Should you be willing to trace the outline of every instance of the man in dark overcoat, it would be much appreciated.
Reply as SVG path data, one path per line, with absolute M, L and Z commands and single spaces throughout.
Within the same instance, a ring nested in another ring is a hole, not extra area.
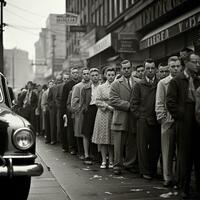
M 184 57 L 183 63 L 185 68 L 183 72 L 173 79 L 171 81 L 168 88 L 166 105 L 170 113 L 176 122 L 177 134 L 177 179 L 179 186 L 183 189 L 182 194 L 182 198 L 188 198 L 190 195 L 190 185 L 191 173 L 193 165 L 194 164 L 196 184 L 198 194 L 200 191 L 200 155 L 199 157 L 200 147 L 199 143 L 200 139 L 200 130 L 197 124 L 195 117 L 195 103 L 196 99 L 195 95 L 196 91 L 200 84 L 200 79 L 196 74 L 198 70 L 198 66 L 200 65 L 200 60 L 199 56 L 194 54 L 195 53 L 191 53 Z
M 23 92 L 18 101 L 18 103 L 20 110 L 20 115 L 25 118 L 31 123 L 34 128 L 36 128 L 35 125 L 36 125 L 35 122 L 36 121 L 35 116 L 35 110 L 37 106 L 38 99 L 36 94 L 33 90 L 33 82 L 31 81 L 30 80 L 27 84 L 27 91 L 25 92 Z
M 70 80 L 68 80 L 64 83 L 63 88 L 61 95 L 61 101 L 60 105 L 62 118 L 65 114 L 65 117 L 69 118 L 68 123 L 68 125 L 66 129 L 62 131 L 62 150 L 65 151 L 69 151 L 72 155 L 76 154 L 77 149 L 76 146 L 75 138 L 73 128 L 73 122 L 71 118 L 71 116 L 67 110 L 67 102 L 69 94 L 73 87 L 75 85 L 80 82 L 79 76 L 79 72 L 78 68 L 74 67 L 70 69 Z M 64 121 L 63 124 L 64 126 Z
M 160 130 L 160 126 L 156 120 L 155 103 L 156 92 L 157 86 L 158 81 L 156 77 L 156 69 L 155 62 L 151 59 L 147 59 L 144 63 L 145 70 L 144 77 L 141 82 L 137 83 L 133 89 L 131 96 L 131 102 L 130 109 L 133 114 L 137 119 L 137 142 L 138 148 L 139 168 L 141 175 L 146 179 L 150 179 L 157 174 L 157 165 L 160 153 L 160 140 L 161 135 Z

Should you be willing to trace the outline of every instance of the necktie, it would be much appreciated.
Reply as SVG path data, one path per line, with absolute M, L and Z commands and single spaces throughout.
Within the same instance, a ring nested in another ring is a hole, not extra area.
M 130 89 L 131 89 L 131 85 L 130 80 L 131 79 L 127 78 L 127 82 Z

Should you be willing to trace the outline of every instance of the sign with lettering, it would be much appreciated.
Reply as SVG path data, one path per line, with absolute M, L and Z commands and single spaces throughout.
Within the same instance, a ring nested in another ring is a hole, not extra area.
M 79 15 L 75 14 L 76 13 L 71 13 L 67 12 L 66 14 L 60 14 L 56 16 L 56 22 L 59 24 L 64 24 L 68 26 L 76 26 L 80 25 L 80 19 Z
M 86 26 L 70 26 L 70 32 L 86 32 Z
M 91 47 L 89 49 L 89 57 L 91 57 L 97 54 L 111 46 L 112 44 L 111 39 L 112 41 L 111 37 L 111 33 L 110 33 L 101 39 L 95 44 Z
M 118 52 L 122 52 L 126 53 L 124 52 L 131 53 L 136 52 L 138 49 L 138 41 L 136 40 L 130 39 L 132 40 L 127 39 L 129 40 L 118 40 L 118 45 L 117 50 Z
M 164 15 L 185 2 L 189 0 L 156 0 L 158 1 L 154 1 L 154 3 L 150 5 L 150 6 L 145 9 L 144 10 L 141 14 L 142 27 L 143 27 L 148 24 L 154 21 L 160 17 Z
M 146 38 L 141 40 L 140 43 L 140 49 L 148 48 L 149 47 L 159 43 L 165 40 L 173 37 L 188 30 L 197 26 L 200 24 L 200 12 L 198 12 L 182 20 L 177 23 L 173 24 L 170 26 L 158 32 L 157 32 Z

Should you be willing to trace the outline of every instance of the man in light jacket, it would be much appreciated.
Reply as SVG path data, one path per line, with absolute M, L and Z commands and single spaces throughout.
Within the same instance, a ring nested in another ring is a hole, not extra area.
M 180 61 L 177 56 L 171 56 L 168 60 L 168 66 L 170 73 L 170 75 L 163 79 L 159 81 L 157 88 L 156 95 L 156 101 L 155 108 L 157 119 L 161 124 L 161 149 L 162 153 L 163 171 L 163 175 L 164 181 L 163 185 L 166 187 L 172 186 L 173 178 L 173 158 L 175 154 L 175 123 L 166 107 L 166 99 L 167 91 L 169 83 L 173 77 L 175 77 L 181 70 L 181 65 Z

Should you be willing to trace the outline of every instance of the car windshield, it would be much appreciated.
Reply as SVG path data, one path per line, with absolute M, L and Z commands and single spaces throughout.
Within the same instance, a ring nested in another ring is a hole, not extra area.
M 3 95 L 1 87 L 0 89 L 0 102 L 4 101 L 3 100 Z

